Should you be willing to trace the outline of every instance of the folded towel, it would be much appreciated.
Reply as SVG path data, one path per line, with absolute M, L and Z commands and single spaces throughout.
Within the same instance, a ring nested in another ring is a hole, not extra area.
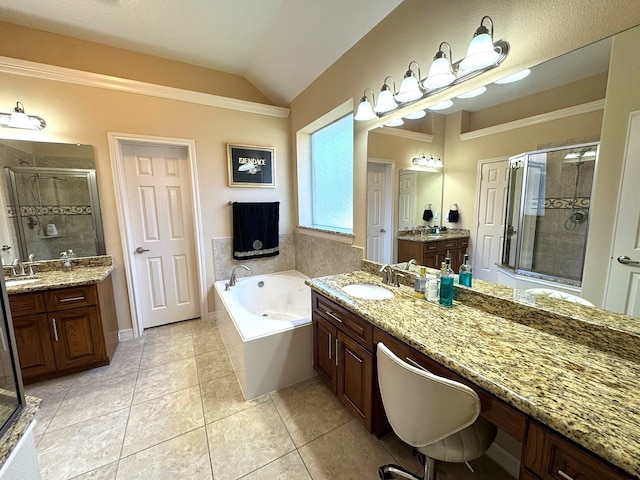
M 425 209 L 423 213 L 423 220 L 427 222 L 429 222 L 433 217 L 433 213 L 431 209 Z
M 453 223 L 454 223 L 458 222 L 459 218 L 459 214 L 458 210 L 451 209 L 449 212 L 448 217 L 448 222 Z
M 267 203 L 245 203 L 233 202 L 233 258 L 239 260 L 275 256 L 279 254 L 279 202 Z

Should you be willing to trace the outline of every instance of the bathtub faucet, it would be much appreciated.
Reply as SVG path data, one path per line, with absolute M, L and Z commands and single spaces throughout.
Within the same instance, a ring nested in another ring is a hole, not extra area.
M 243 264 L 236 266 L 232 271 L 231 276 L 228 283 L 227 284 L 228 287 L 235 286 L 236 284 L 236 271 L 238 268 L 242 268 L 249 272 L 251 272 L 250 268 Z

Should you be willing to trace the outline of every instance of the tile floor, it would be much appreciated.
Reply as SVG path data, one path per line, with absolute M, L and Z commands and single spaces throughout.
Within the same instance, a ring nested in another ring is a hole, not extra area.
M 214 321 L 193 320 L 147 330 L 142 338 L 119 343 L 112 365 L 26 387 L 27 393 L 43 399 L 35 431 L 41 473 L 44 480 L 63 479 L 190 479 L 284 479 L 377 479 L 378 466 L 388 463 L 400 464 L 415 471 L 422 469 L 408 447 L 391 434 L 380 440 L 366 432 L 317 377 L 248 402 L 244 401 L 221 338 Z M 438 480 L 489 480 L 513 479 L 484 456 L 474 463 L 477 472 L 472 477 L 464 465 L 444 465 Z

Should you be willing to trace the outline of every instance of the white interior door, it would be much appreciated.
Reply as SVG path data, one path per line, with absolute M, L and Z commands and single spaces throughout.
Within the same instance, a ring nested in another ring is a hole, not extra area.
M 640 111 L 631 113 L 630 117 L 622 178 L 622 183 L 618 206 L 612 258 L 610 262 L 608 282 L 604 308 L 636 317 L 640 317 L 640 202 L 638 198 L 638 180 L 640 176 Z
M 417 176 L 416 172 L 400 172 L 399 199 L 399 230 L 405 230 L 413 228 L 416 224 L 416 190 Z
M 369 162 L 367 170 L 367 259 L 373 261 L 381 263 L 390 263 L 391 259 L 391 228 L 389 215 L 387 211 L 387 207 L 390 202 L 386 200 L 388 196 L 387 189 L 387 168 L 384 164 L 373 163 Z
M 472 259 L 475 278 L 496 283 L 498 278 L 496 263 L 500 262 L 504 238 L 506 199 L 507 199 L 509 163 L 508 159 L 481 162 L 481 171 L 478 206 L 478 220 L 475 245 L 475 251 Z
M 133 251 L 129 253 L 135 266 L 135 294 L 143 328 L 151 327 L 198 317 L 200 309 L 197 282 L 198 275 L 197 270 L 195 240 L 192 212 L 193 208 L 189 165 L 186 148 L 166 146 L 153 146 L 125 144 L 123 148 L 123 158 Z

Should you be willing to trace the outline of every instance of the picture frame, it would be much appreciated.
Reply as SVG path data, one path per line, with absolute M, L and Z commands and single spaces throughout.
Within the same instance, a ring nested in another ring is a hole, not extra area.
M 275 148 L 271 147 L 232 144 L 227 144 L 228 169 L 229 187 L 244 187 L 275 188 L 275 168 L 276 164 L 275 155 Z

